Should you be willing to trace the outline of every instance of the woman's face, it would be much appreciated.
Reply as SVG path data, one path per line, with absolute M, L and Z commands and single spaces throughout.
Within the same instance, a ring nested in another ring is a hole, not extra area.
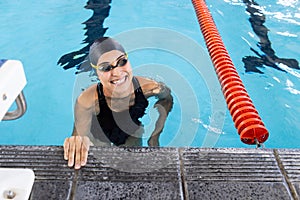
M 122 65 L 123 57 L 127 58 L 123 52 L 117 50 L 113 50 L 105 53 L 98 59 L 97 66 L 105 66 L 110 65 L 114 67 L 114 68 L 113 68 L 109 71 L 104 71 L 97 69 L 97 74 L 103 86 L 104 92 L 106 96 L 119 98 L 128 96 L 130 94 L 132 87 L 132 81 L 133 75 L 131 66 L 128 59 L 127 63 L 123 66 L 122 66 L 115 67 L 118 63 Z

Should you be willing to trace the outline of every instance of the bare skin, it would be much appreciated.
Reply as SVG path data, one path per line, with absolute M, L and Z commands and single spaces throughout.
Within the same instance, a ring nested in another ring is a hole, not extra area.
M 87 160 L 89 148 L 94 142 L 90 132 L 92 116 L 99 114 L 100 110 L 98 102 L 97 88 L 97 84 L 94 84 L 81 93 L 76 102 L 74 111 L 75 117 L 75 121 L 72 136 L 65 139 L 64 146 L 64 159 L 68 161 L 68 166 L 78 169 L 87 164 Z M 129 108 L 129 106 L 133 105 L 135 97 L 132 79 L 133 77 L 132 70 L 129 60 L 126 65 L 121 67 L 117 67 L 107 72 L 97 70 L 97 74 L 103 86 L 103 90 L 107 103 L 111 110 L 119 112 Z M 159 136 L 163 129 L 168 113 L 171 111 L 173 103 L 173 99 L 170 93 L 170 89 L 163 84 L 147 78 L 141 77 L 136 77 L 138 80 L 145 97 L 148 98 L 154 95 L 158 100 L 155 105 L 159 113 L 159 116 L 155 125 L 155 127 L 148 141 L 148 146 L 159 146 Z M 98 60 L 97 65 L 104 62 L 108 62 L 115 65 L 116 58 L 120 57 L 123 53 L 117 50 L 113 50 L 103 54 Z

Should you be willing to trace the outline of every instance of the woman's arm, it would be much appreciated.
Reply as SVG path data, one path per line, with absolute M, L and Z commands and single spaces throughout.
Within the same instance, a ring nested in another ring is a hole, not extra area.
M 75 120 L 74 125 L 73 132 L 71 137 L 65 139 L 64 146 L 64 156 L 65 160 L 68 160 L 68 166 L 70 167 L 74 166 L 76 170 L 78 169 L 86 164 L 89 148 L 91 144 L 90 140 L 87 135 L 88 135 L 90 131 L 92 115 L 95 110 L 93 99 L 95 101 L 94 93 L 95 89 L 89 88 L 85 91 L 77 98 L 74 110 Z
M 139 78 L 140 83 L 143 91 L 146 98 L 153 96 L 154 96 L 158 99 L 154 106 L 158 111 L 159 115 L 159 116 L 155 124 L 155 128 L 150 137 L 148 141 L 148 145 L 151 146 L 159 146 L 159 137 L 161 133 L 163 130 L 166 119 L 173 106 L 173 97 L 172 97 L 170 88 L 165 85 L 165 84 L 161 82 L 157 82 L 153 80 L 143 78 Z

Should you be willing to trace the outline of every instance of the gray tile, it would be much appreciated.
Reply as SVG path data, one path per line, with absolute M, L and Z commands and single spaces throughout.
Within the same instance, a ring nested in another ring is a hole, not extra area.
M 181 154 L 182 156 L 184 181 L 186 192 L 190 199 L 290 199 L 288 187 L 284 183 L 284 178 L 278 166 L 272 150 L 262 149 L 192 149 L 184 149 Z
M 30 200 L 49 200 L 53 199 L 58 200 L 66 200 L 70 198 L 72 186 L 72 182 L 70 181 L 56 181 L 50 180 L 52 181 L 47 180 L 43 181 L 37 180 L 34 183 L 30 197 Z
M 139 199 L 153 199 L 172 200 L 181 199 L 181 193 L 179 189 L 180 186 L 178 182 L 156 182 L 150 181 L 152 182 L 147 181 L 139 182 L 132 180 L 128 180 L 127 182 L 123 181 L 124 182 L 115 182 L 107 181 L 109 182 L 98 181 L 100 182 L 94 181 L 83 181 L 78 182 L 78 184 L 75 196 L 75 200 L 85 200 L 102 199 L 106 200 L 111 199 L 126 199 L 130 200 Z
M 276 200 L 280 199 L 287 200 L 291 199 L 287 190 L 284 184 L 275 182 L 276 183 L 252 182 L 238 182 L 240 181 L 235 182 L 203 181 L 204 182 L 199 181 L 195 182 L 196 181 L 188 181 L 188 199 L 193 200 L 212 200 L 210 199 L 217 200 L 229 200 L 233 199 L 244 200 Z
M 180 173 L 179 164 L 179 155 L 177 149 L 167 148 L 92 148 L 87 166 L 78 171 L 78 178 L 77 189 L 75 195 L 76 199 L 181 199 L 182 194 Z

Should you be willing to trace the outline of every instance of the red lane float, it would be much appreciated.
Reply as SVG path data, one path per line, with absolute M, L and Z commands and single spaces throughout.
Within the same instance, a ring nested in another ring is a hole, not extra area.
M 246 90 L 234 66 L 222 40 L 204 0 L 192 0 L 200 26 L 203 35 L 212 61 L 217 75 L 229 110 L 240 137 L 241 141 L 247 144 L 253 144 L 264 143 L 267 139 L 269 135 L 268 131 L 265 127 Z

